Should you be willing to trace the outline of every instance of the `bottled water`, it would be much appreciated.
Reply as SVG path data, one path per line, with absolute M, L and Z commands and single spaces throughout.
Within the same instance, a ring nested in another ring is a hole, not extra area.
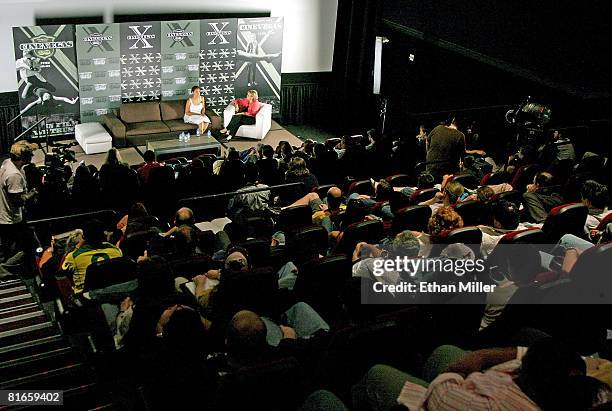
M 201 134 L 199 126 L 196 132 L 196 136 L 200 136 Z
M 188 132 L 185 139 L 186 142 L 190 141 L 191 136 L 190 132 Z
M 207 137 L 211 137 L 211 135 L 210 126 L 207 131 Z
M 179 141 L 182 141 L 180 142 L 184 141 L 185 133 L 183 132 L 182 131 L 179 135 Z

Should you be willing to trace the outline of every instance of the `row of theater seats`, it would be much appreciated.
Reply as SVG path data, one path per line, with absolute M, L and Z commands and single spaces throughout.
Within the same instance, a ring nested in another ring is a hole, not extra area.
M 432 329 L 431 324 L 442 324 L 448 313 L 433 307 L 414 307 L 398 313 L 393 306 L 360 306 L 361 301 L 347 301 L 345 294 L 347 287 L 361 287 L 361 282 L 351 278 L 350 255 L 357 241 L 377 242 L 388 232 L 381 221 L 367 221 L 349 226 L 341 240 L 332 250 L 332 254 L 319 259 L 311 258 L 327 250 L 327 232 L 322 228 L 311 225 L 311 210 L 307 207 L 296 207 L 283 210 L 275 228 L 265 218 L 253 217 L 248 223 L 257 227 L 255 238 L 242 242 L 243 246 L 249 250 L 256 266 L 277 268 L 290 258 L 300 264 L 300 272 L 290 301 L 308 301 L 333 327 L 333 331 L 322 340 L 308 375 L 291 359 L 273 362 L 229 376 L 227 386 L 230 392 L 244 392 L 240 398 L 227 394 L 227 402 L 249 399 L 250 404 L 265 404 L 265 399 L 283 392 L 281 402 L 292 404 L 312 387 L 325 386 L 339 393 L 345 393 L 369 367 L 377 363 L 387 363 L 405 370 L 418 369 L 420 355 L 425 356 L 433 346 L 442 342 L 461 342 L 471 330 L 475 329 L 482 314 L 482 306 L 465 306 L 460 308 L 461 314 L 450 324 Z M 228 285 L 227 294 L 239 300 L 241 308 L 249 308 L 260 312 L 288 304 L 287 297 L 278 290 L 275 271 L 253 272 L 249 278 Z M 90 290 L 136 278 L 135 261 L 126 257 L 93 264 L 88 270 L 85 288 Z M 101 330 L 106 326 L 100 310 L 86 308 L 81 314 L 73 306 L 67 315 L 60 316 L 66 330 L 76 333 L 88 332 L 93 336 L 96 346 L 111 350 L 110 336 Z M 188 277 L 205 267 L 208 260 L 193 258 L 173 262 L 174 274 Z M 545 233 L 540 229 L 507 234 L 501 241 L 512 243 L 544 241 Z M 471 226 L 448 233 L 448 242 L 478 243 L 474 236 L 481 232 Z M 269 236 L 277 228 L 290 232 L 285 247 L 270 248 Z M 369 318 L 364 322 L 352 325 L 342 316 L 347 304 L 354 310 L 368 312 L 360 318 Z M 605 245 L 597 248 L 583 258 L 584 265 L 589 265 L 590 258 L 601 259 L 602 254 L 609 258 L 611 246 Z M 561 279 L 543 274 L 538 279 L 537 287 L 544 287 Z M 142 386 L 142 393 L 145 403 L 155 397 L 155 390 Z M 79 227 L 79 216 L 61 226 L 66 229 Z M 371 349 L 384 340 L 386 347 L 382 350 Z M 566 213 L 558 211 L 550 214 L 552 218 Z M 410 337 L 415 335 L 423 336 L 417 343 Z M 417 210 L 430 210 L 429 207 L 417 206 Z M 109 223 L 118 217 L 109 215 Z M 264 379 L 276 387 L 273 391 Z M 416 217 L 406 219 L 411 224 Z M 448 331 L 442 336 L 438 333 L 442 330 Z M 129 246 L 135 251 L 140 246 Z M 561 222 L 563 228 L 569 223 Z
M 113 404 L 106 390 L 97 382 L 97 378 L 84 357 L 62 334 L 60 329 L 43 308 L 36 297 L 30 293 L 29 288 L 21 279 L 0 281 L 0 390 L 62 390 L 64 394 L 64 404 L 67 409 L 96 410 L 113 409 Z M 13 408 L 0 406 L 0 410 Z

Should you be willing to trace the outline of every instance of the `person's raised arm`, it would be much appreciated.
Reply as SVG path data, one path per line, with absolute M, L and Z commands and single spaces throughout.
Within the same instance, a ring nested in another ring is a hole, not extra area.
M 517 355 L 517 347 L 506 347 L 504 348 L 499 348 L 483 349 L 471 352 L 466 354 L 457 361 L 449 365 L 443 372 L 447 372 L 456 373 L 466 377 L 472 373 L 482 371 L 502 363 L 516 359 Z
M 419 203 L 418 205 L 432 205 L 442 201 L 444 197 L 444 192 L 440 192 L 442 191 L 438 192 L 430 199 Z

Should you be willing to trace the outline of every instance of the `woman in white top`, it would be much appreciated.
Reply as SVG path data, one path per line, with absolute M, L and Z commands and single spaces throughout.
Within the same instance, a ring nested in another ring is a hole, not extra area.
M 185 109 L 184 122 L 198 125 L 200 134 L 204 134 L 208 127 L 211 121 L 205 114 L 205 100 L 201 93 L 199 86 L 195 86 L 191 88 L 192 98 L 187 99 Z

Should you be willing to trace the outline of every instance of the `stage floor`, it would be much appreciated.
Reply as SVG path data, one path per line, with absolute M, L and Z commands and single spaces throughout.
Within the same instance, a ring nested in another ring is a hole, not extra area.
M 260 141 L 264 144 L 268 144 L 276 148 L 280 141 L 288 141 L 291 145 L 299 147 L 302 143 L 300 139 L 291 133 L 276 122 L 272 120 L 272 126 L 266 137 Z M 86 155 L 79 145 L 70 148 L 75 151 L 77 159 L 77 163 L 72 164 L 74 169 L 82 159 L 87 165 L 92 164 L 98 168 L 104 163 L 106 154 L 104 153 Z M 122 159 L 130 165 L 142 163 L 143 159 L 138 151 L 132 147 L 128 148 L 123 148 L 119 149 Z M 259 140 L 236 138 L 225 144 L 241 151 L 256 146 Z M 38 165 L 44 165 L 44 155 L 43 150 L 37 150 L 34 155 L 33 162 Z M 147 148 L 144 145 L 137 148 L 143 153 Z M 60 141 L 66 143 L 74 140 Z

